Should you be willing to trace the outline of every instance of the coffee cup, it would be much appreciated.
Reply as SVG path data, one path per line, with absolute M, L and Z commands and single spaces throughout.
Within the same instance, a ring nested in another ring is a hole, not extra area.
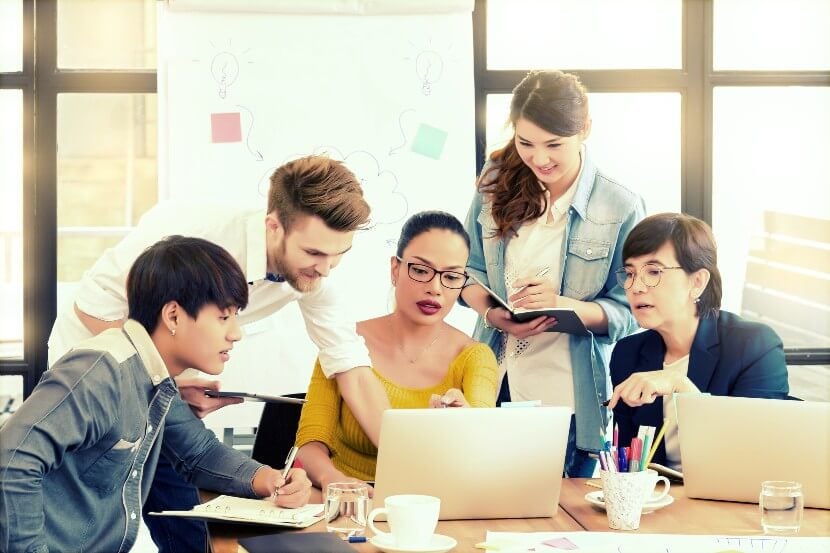
M 603 496 L 609 527 L 616 530 L 635 530 L 639 528 L 643 505 L 648 501 L 658 501 L 662 499 L 669 493 L 670 483 L 666 477 L 658 475 L 656 471 L 648 469 L 643 471 L 629 472 L 617 472 L 601 471 L 601 476 L 603 487 Z M 664 482 L 664 489 L 653 496 L 657 482 Z
M 376 535 L 398 547 L 416 549 L 425 547 L 429 544 L 437 525 L 440 509 L 440 501 L 438 497 L 423 495 L 394 495 L 386 498 L 384 502 L 384 507 L 373 509 L 369 515 L 368 520 L 369 526 Z M 375 517 L 385 513 L 391 532 L 382 532 L 374 524 Z

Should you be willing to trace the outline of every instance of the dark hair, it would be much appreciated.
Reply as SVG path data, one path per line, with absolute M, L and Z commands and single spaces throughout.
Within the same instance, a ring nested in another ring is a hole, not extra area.
M 717 315 L 720 309 L 722 294 L 722 280 L 717 264 L 717 248 L 712 231 L 707 223 L 692 216 L 680 213 L 659 213 L 645 218 L 632 229 L 624 243 L 622 253 L 624 260 L 653 253 L 667 243 L 672 243 L 679 264 L 687 274 L 706 268 L 710 274 L 710 279 L 697 304 L 697 315 L 702 318 Z
M 276 212 L 282 226 L 289 232 L 298 215 L 311 215 L 320 217 L 331 230 L 343 232 L 354 231 L 366 226 L 369 220 L 370 208 L 364 197 L 360 183 L 353 173 L 341 162 L 322 156 L 312 155 L 288 162 L 275 170 L 271 177 L 268 198 L 268 213 Z
M 245 308 L 248 302 L 248 288 L 246 279 L 239 265 L 229 253 L 220 246 L 200 238 L 173 235 L 160 240 L 143 251 L 134 262 L 127 277 L 127 297 L 129 318 L 137 320 L 150 334 L 156 329 L 163 306 L 172 300 L 178 302 L 189 316 L 195 318 L 203 306 L 213 303 L 222 310 L 231 307 Z
M 411 216 L 403 225 L 398 242 L 396 256 L 402 257 L 404 251 L 411 241 L 418 236 L 431 230 L 438 229 L 448 230 L 460 236 L 464 241 L 468 250 L 470 246 L 470 239 L 468 234 L 461 222 L 453 215 L 449 213 L 441 211 L 422 211 Z
M 530 72 L 513 90 L 509 119 L 514 128 L 519 119 L 526 119 L 544 130 L 561 137 L 573 136 L 584 130 L 588 121 L 588 99 L 586 90 L 576 75 L 550 70 L 536 70 Z M 532 170 L 522 160 L 512 139 L 505 147 L 492 153 L 490 159 L 496 162 L 480 179 L 480 188 L 489 194 L 492 202 L 492 213 L 497 227 L 496 236 L 508 237 L 525 222 L 537 219 L 548 209 L 547 200 Z M 494 178 L 486 178 L 491 171 L 498 172 Z

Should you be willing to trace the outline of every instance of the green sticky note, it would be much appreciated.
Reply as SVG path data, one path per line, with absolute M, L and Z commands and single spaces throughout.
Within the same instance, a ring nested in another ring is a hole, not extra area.
M 411 146 L 412 151 L 436 160 L 440 158 L 448 135 L 447 131 L 442 130 L 423 123 L 421 123 Z

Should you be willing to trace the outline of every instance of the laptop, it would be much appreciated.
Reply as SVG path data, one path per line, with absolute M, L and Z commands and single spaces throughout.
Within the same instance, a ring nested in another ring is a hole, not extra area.
M 549 517 L 557 513 L 571 411 L 563 407 L 530 407 L 509 409 L 493 408 L 399 409 L 388 410 L 383 413 L 375 481 L 374 506 L 382 506 L 385 497 L 398 494 L 423 494 L 441 497 L 440 520 Z
M 678 415 L 679 436 L 686 496 L 696 498 L 758 503 L 761 482 L 767 480 L 787 480 L 801 482 L 806 507 L 830 509 L 830 403 L 716 396 L 693 394 L 678 394 L 676 400 Z

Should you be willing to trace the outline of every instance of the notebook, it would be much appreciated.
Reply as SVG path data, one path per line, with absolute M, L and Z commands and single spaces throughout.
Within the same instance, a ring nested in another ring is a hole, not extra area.
M 184 511 L 173 511 L 151 512 L 150 515 L 192 518 L 213 521 L 290 527 L 295 528 L 305 528 L 322 519 L 323 505 L 319 504 L 309 504 L 303 507 L 293 509 L 278 507 L 268 500 L 243 498 L 233 496 L 221 495 L 205 503 L 194 506 L 192 510 Z
M 790 480 L 802 482 L 805 506 L 830 509 L 830 403 L 810 402 L 687 394 L 678 394 L 677 400 L 679 435 L 685 490 L 688 497 L 758 503 L 761 482 L 767 480 Z
M 510 312 L 513 320 L 520 322 L 526 322 L 541 316 L 555 317 L 557 320 L 557 324 L 547 329 L 547 332 L 559 332 L 572 334 L 582 336 L 590 336 L 591 334 L 574 310 L 569 308 L 548 308 L 532 310 L 513 309 L 511 305 L 494 291 L 474 276 L 470 275 L 473 280 L 488 292 L 489 295 L 501 306 Z
M 440 520 L 551 517 L 557 512 L 571 412 L 565 407 L 530 407 L 509 409 L 492 408 L 402 409 L 388 410 L 383 413 L 375 482 L 374 506 L 382 506 L 385 497 L 397 494 L 424 494 L 441 497 Z

